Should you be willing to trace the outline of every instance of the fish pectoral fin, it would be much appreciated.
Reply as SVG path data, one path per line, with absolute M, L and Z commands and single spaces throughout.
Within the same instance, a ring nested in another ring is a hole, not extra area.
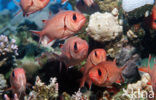
M 142 67 L 138 69 L 139 71 L 148 73 L 148 68 L 146 67 Z
M 87 83 L 88 83 L 89 89 L 90 90 L 91 90 L 92 82 L 90 79 Z

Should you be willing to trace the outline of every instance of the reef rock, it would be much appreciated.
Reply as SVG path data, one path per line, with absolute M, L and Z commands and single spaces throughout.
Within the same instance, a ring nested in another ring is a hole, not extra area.
M 102 42 L 109 41 L 114 39 L 122 33 L 122 26 L 119 25 L 118 20 L 118 16 L 112 16 L 114 15 L 108 12 L 103 13 L 97 12 L 93 14 L 92 14 L 89 19 L 89 24 L 86 30 L 88 32 L 89 36 L 93 38 L 95 41 Z

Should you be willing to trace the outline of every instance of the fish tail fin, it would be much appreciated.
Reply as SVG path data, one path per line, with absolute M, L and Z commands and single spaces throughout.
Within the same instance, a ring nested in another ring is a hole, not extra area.
M 148 68 L 146 67 L 142 67 L 138 69 L 139 71 L 144 72 L 148 72 Z

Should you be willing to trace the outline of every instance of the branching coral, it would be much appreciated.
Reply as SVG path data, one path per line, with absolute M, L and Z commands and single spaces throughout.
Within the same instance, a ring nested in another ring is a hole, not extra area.
M 34 91 L 30 92 L 29 96 L 29 100 L 53 100 L 57 98 L 58 96 L 58 83 L 56 82 L 56 78 L 51 78 L 50 80 L 50 84 L 49 85 L 45 85 L 40 79 L 37 75 L 35 85 L 33 88 L 33 90 Z
M 18 47 L 15 43 L 16 42 L 15 39 L 13 39 L 9 40 L 7 36 L 3 35 L 0 35 L 0 69 L 6 69 L 7 69 L 6 72 L 9 70 L 8 66 L 9 67 L 11 67 L 12 63 L 13 64 L 15 56 L 16 56 L 19 54 L 17 53 Z M 5 73 L 5 71 L 3 70 L 3 73 Z
M 89 100 L 89 98 L 87 96 L 80 92 L 80 88 L 77 92 L 76 91 L 74 95 L 72 95 L 71 100 Z

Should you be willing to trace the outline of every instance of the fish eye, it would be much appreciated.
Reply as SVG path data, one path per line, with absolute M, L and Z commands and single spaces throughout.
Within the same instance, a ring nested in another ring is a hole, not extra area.
M 74 46 L 74 50 L 77 51 L 78 50 L 77 45 L 77 43 L 75 42 Z
M 73 20 L 76 21 L 77 17 L 76 18 L 76 14 L 73 14 Z
M 15 76 L 14 71 L 13 70 L 12 75 L 14 78 Z
M 153 21 L 156 23 L 156 20 Z
M 95 55 L 97 58 L 97 54 L 95 50 Z
M 98 74 L 100 77 L 102 73 L 100 69 L 98 69 Z

